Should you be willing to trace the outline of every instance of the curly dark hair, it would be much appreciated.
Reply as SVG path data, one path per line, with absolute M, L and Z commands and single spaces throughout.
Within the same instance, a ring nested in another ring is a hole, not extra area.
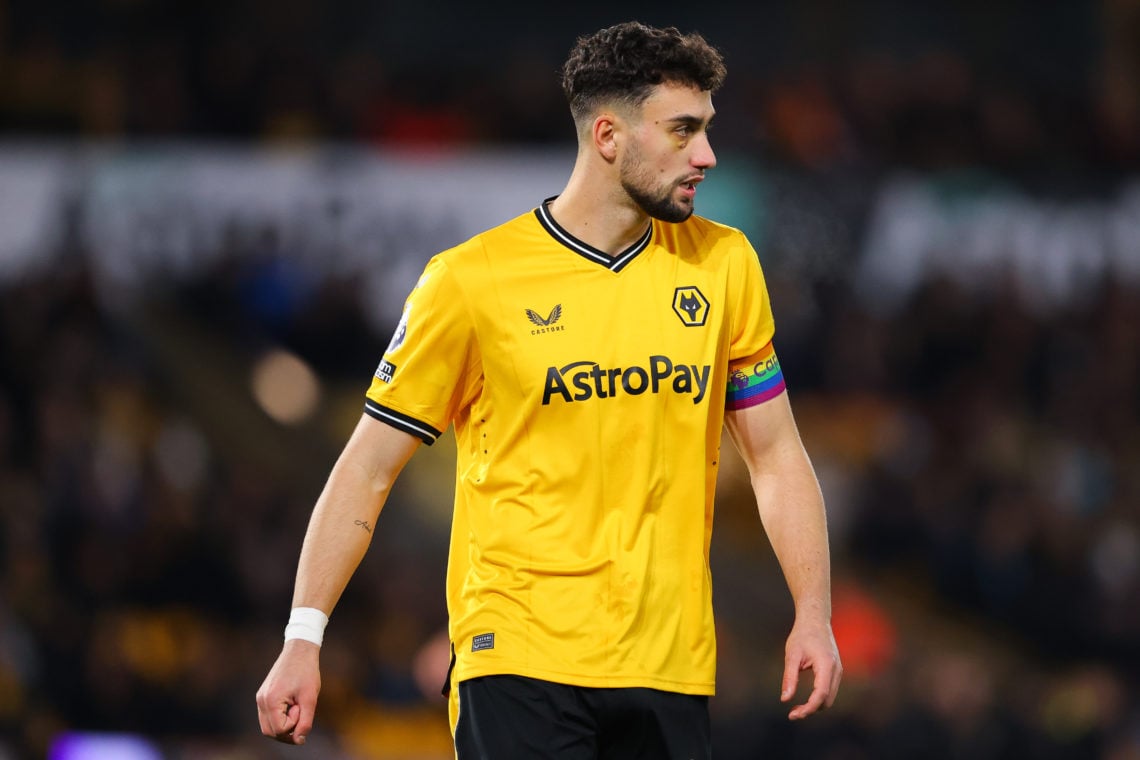
M 578 39 L 562 69 L 562 85 L 575 121 L 579 121 L 590 115 L 604 102 L 615 100 L 637 106 L 646 99 L 654 86 L 663 83 L 690 85 L 715 93 L 727 74 L 721 54 L 697 33 L 683 34 L 674 27 L 655 28 L 633 21 L 612 26 Z

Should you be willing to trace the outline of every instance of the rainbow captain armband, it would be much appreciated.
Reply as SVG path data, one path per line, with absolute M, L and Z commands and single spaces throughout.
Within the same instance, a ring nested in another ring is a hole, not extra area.
M 779 362 L 771 342 L 756 354 L 746 360 L 733 362 L 730 368 L 726 394 L 726 410 L 732 411 L 746 408 L 760 404 L 773 398 L 785 390 L 786 386 Z

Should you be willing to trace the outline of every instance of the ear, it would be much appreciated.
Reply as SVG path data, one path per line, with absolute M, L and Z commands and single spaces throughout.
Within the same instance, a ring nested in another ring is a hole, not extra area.
M 610 112 L 603 112 L 595 118 L 592 127 L 592 139 L 595 150 L 608 162 L 613 162 L 616 158 L 621 126 L 617 116 Z

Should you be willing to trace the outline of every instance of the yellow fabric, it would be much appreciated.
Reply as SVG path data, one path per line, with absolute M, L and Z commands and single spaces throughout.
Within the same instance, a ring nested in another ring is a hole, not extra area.
M 775 328 L 757 254 L 739 231 L 696 217 L 678 225 L 653 221 L 650 235 L 611 264 L 541 215 L 541 209 L 494 228 L 432 259 L 407 303 L 404 319 L 368 391 L 368 413 L 429 441 L 454 423 L 458 448 L 457 483 L 447 583 L 450 631 L 457 658 L 452 681 L 506 673 L 593 687 L 641 686 L 695 694 L 714 692 L 715 648 L 708 552 L 729 365 L 756 355 L 770 343 Z

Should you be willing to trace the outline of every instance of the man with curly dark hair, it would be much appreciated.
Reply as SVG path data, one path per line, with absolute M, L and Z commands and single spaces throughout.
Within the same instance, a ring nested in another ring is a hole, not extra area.
M 800 720 L 834 701 L 842 670 L 830 625 L 830 565 L 824 505 L 814 471 L 799 438 L 772 341 L 775 323 L 757 254 L 741 232 L 693 215 L 696 190 L 716 161 L 709 140 L 713 94 L 726 76 L 721 55 L 700 36 L 626 22 L 578 40 L 561 72 L 578 135 L 579 151 L 566 188 L 534 209 L 433 258 L 406 303 L 403 317 L 371 382 L 362 416 L 316 505 L 303 546 L 284 649 L 257 694 L 262 733 L 290 743 L 303 743 L 312 726 L 319 682 L 319 648 L 328 616 L 362 557 L 392 483 L 420 442 L 431 444 L 453 424 L 458 448 L 456 497 L 447 586 L 452 663 L 446 682 L 458 759 L 540 758 L 709 758 L 711 751 L 708 697 L 714 692 L 716 648 L 708 557 L 721 432 L 726 427 L 749 469 L 761 518 L 794 598 L 796 617 L 786 645 L 781 700 L 792 700 L 801 672 L 813 671 L 811 695 L 788 714 Z

